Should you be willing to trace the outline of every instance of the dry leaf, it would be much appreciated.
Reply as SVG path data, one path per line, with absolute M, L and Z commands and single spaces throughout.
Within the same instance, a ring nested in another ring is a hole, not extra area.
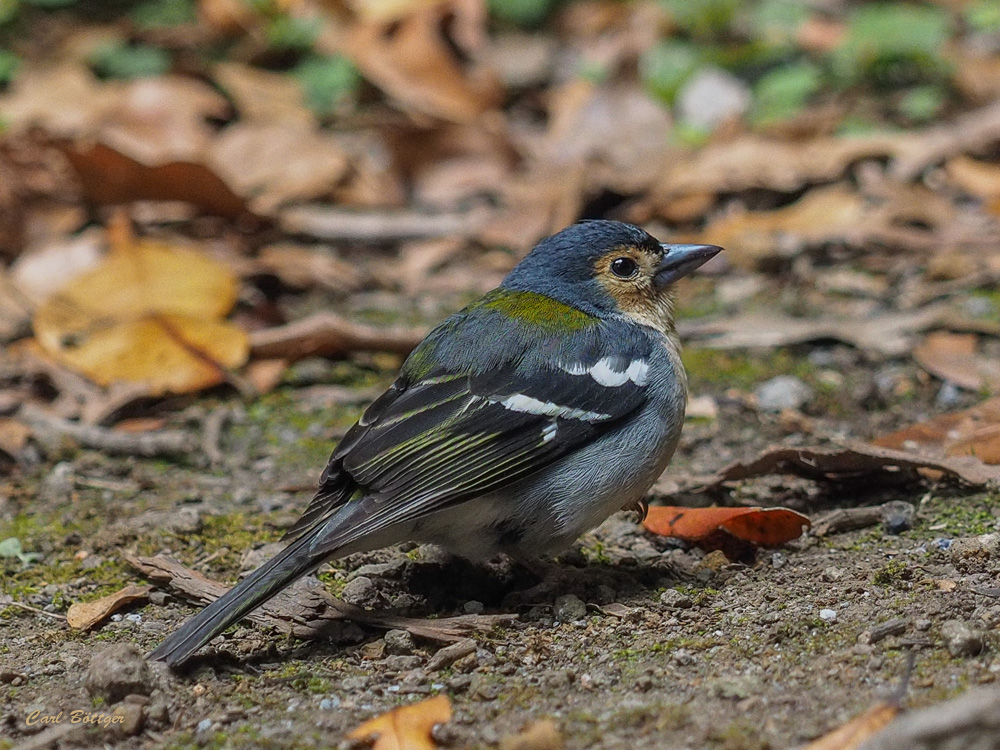
M 876 445 L 894 449 L 911 451 L 940 456 L 973 456 L 988 464 L 1000 464 L 1000 397 L 995 397 L 966 410 L 940 415 L 929 420 L 880 437 L 872 442 Z
M 851 188 L 841 185 L 813 189 L 793 204 L 773 211 L 733 212 L 709 222 L 698 237 L 712 237 L 714 242 L 726 248 L 726 256 L 734 265 L 753 270 L 763 262 L 778 257 L 792 257 L 806 247 L 842 239 L 858 232 L 867 221 L 871 212 L 865 199 Z
M 349 733 L 348 738 L 358 740 L 376 736 L 372 750 L 434 750 L 437 746 L 431 734 L 435 725 L 449 721 L 452 714 L 451 704 L 447 696 L 441 695 L 409 705 L 400 707 L 367 721 Z
M 899 707 L 896 703 L 882 702 L 835 730 L 805 746 L 802 750 L 857 750 L 861 745 L 891 722 L 901 712 Z
M 94 601 L 72 604 L 67 612 L 67 621 L 72 628 L 79 629 L 89 629 L 103 620 L 124 606 L 133 602 L 146 599 L 154 586 L 130 584 L 123 589 Z
M 228 103 L 219 93 L 203 82 L 190 78 L 178 76 L 162 76 L 139 79 L 123 85 L 113 112 L 101 125 L 95 137 L 101 143 L 114 150 L 147 166 L 155 166 L 173 162 L 198 162 L 216 131 L 209 123 L 209 119 L 223 119 L 229 112 Z
M 756 458 L 747 462 L 736 462 L 722 469 L 707 482 L 707 486 L 716 486 L 727 482 L 774 474 L 792 474 L 816 481 L 845 480 L 871 476 L 871 481 L 877 481 L 877 475 L 887 471 L 899 476 L 898 472 L 905 469 L 912 470 L 928 469 L 935 470 L 974 486 L 983 486 L 1000 480 L 1000 468 L 985 465 L 977 459 L 969 457 L 938 459 L 867 445 L 857 445 L 847 448 L 796 448 L 776 447 L 765 450 Z
M 319 287 L 342 293 L 358 290 L 366 280 L 355 264 L 342 260 L 335 255 L 333 249 L 319 249 L 291 244 L 269 245 L 261 250 L 257 259 L 260 268 L 275 275 L 286 285 L 294 289 L 306 289 Z
M 58 144 L 75 170 L 85 197 L 88 201 L 101 205 L 129 203 L 138 200 L 173 200 L 189 202 L 206 212 L 220 216 L 235 218 L 247 213 L 246 204 L 216 173 L 202 164 L 186 162 L 172 162 L 155 166 L 147 166 L 102 144 L 82 142 Z
M 222 319 L 236 301 L 237 282 L 227 269 L 203 254 L 150 241 L 120 239 L 113 244 L 111 254 L 94 270 L 80 276 L 40 306 L 34 318 L 35 335 L 42 348 L 57 361 L 104 386 L 119 381 L 145 384 L 153 394 L 189 392 L 225 381 L 228 371 L 242 365 L 248 354 L 247 334 Z
M 226 62 L 216 65 L 211 73 L 220 86 L 233 100 L 241 120 L 257 122 L 268 125 L 280 124 L 296 127 L 314 128 L 318 125 L 315 115 L 309 111 L 305 105 L 302 88 L 293 76 L 283 73 L 276 73 L 237 63 Z
M 464 69 L 453 49 L 463 40 L 446 38 L 445 17 L 454 13 L 457 28 L 485 27 L 485 6 L 477 2 L 452 1 L 430 4 L 416 4 L 404 17 L 389 21 L 362 21 L 353 28 L 347 43 L 347 53 L 366 77 L 381 88 L 403 107 L 421 113 L 460 123 L 472 122 L 499 100 L 499 83 L 489 70 L 472 68 Z
M 750 349 L 770 348 L 826 339 L 832 339 L 853 345 L 865 351 L 891 357 L 905 355 L 911 351 L 915 334 L 949 320 L 949 310 L 943 306 L 930 306 L 910 311 L 886 313 L 862 319 L 836 319 L 829 315 L 816 318 L 798 318 L 776 315 L 744 314 L 726 319 L 702 322 L 692 321 L 680 321 L 679 329 L 683 338 L 698 341 L 699 346 L 720 349 L 746 348 Z
M 799 537 L 810 524 L 808 517 L 786 508 L 732 508 L 724 507 L 702 508 L 689 508 L 670 506 L 650 506 L 642 525 L 648 530 L 657 534 L 694 542 L 702 541 L 721 529 L 741 540 L 763 546 L 777 546 Z
M 311 199 L 330 193 L 348 170 L 348 158 L 333 137 L 314 130 L 277 123 L 264 124 L 238 123 L 223 130 L 212 144 L 207 159 L 207 165 L 241 196 L 245 197 L 256 212 L 269 215 L 283 204 L 295 200 Z
M 115 83 L 101 83 L 82 65 L 69 63 L 53 67 L 23 69 L 14 79 L 8 94 L 0 98 L 0 117 L 11 132 L 22 132 L 36 126 L 54 136 L 71 138 L 93 134 L 120 103 L 120 85 Z
M 556 722 L 550 719 L 535 720 L 518 734 L 501 738 L 499 746 L 500 750 L 563 750 L 564 742 Z
M 32 432 L 29 426 L 13 418 L 0 417 L 0 451 L 16 458 L 20 456 L 21 452 L 27 444 Z
M 987 202 L 989 212 L 995 215 L 1000 215 L 1000 164 L 982 162 L 963 155 L 951 159 L 946 165 L 945 170 L 950 180 L 967 193 Z
M 922 367 L 935 376 L 963 388 L 976 391 L 1000 389 L 1000 359 L 985 356 L 977 353 L 978 337 L 972 334 L 957 334 L 946 332 L 932 332 L 913 351 L 914 358 Z

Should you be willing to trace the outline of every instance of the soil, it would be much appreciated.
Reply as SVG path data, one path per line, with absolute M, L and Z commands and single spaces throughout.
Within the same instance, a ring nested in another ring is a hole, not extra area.
M 371 356 L 344 363 L 303 362 L 277 392 L 252 402 L 220 393 L 164 412 L 169 425 L 184 428 L 218 408 L 228 410 L 219 466 L 193 455 L 187 463 L 110 457 L 66 444 L 0 486 L 0 538 L 15 536 L 36 561 L 1 558 L 4 595 L 42 612 L 0 606 L 0 749 L 39 739 L 72 711 L 129 717 L 123 724 L 80 728 L 63 735 L 60 746 L 171 747 L 349 747 L 345 733 L 373 715 L 441 692 L 452 698 L 455 718 L 435 731 L 445 747 L 494 747 L 535 720 L 552 718 L 569 748 L 718 748 L 742 750 L 795 747 L 829 730 L 898 691 L 910 650 L 916 658 L 904 701 L 914 707 L 935 703 L 1000 677 L 1000 554 L 991 534 L 1000 530 L 999 495 L 931 483 L 825 486 L 779 477 L 743 484 L 726 497 L 687 496 L 670 501 L 784 504 L 816 517 L 828 509 L 903 500 L 916 506 L 914 526 L 894 535 L 878 526 L 820 538 L 808 535 L 778 550 L 761 550 L 753 563 L 736 563 L 647 534 L 624 512 L 580 540 L 542 582 L 505 559 L 479 567 L 412 545 L 351 557 L 319 572 L 328 590 L 364 606 L 397 609 L 410 616 L 439 617 L 465 613 L 515 613 L 518 619 L 477 638 L 472 652 L 436 672 L 424 668 L 442 645 L 349 624 L 324 641 L 299 641 L 244 623 L 216 640 L 180 675 L 154 665 L 143 696 L 116 704 L 84 684 L 93 659 L 101 669 L 107 647 L 132 643 L 145 654 L 195 611 L 192 606 L 155 587 L 148 602 L 131 605 L 89 632 L 78 632 L 50 614 L 144 580 L 121 561 L 121 553 L 168 554 L 213 579 L 233 581 L 247 553 L 277 539 L 301 510 L 328 452 L 377 387 L 390 383 L 396 361 Z M 873 362 L 848 347 L 815 348 L 778 354 L 742 355 L 692 350 L 687 356 L 694 396 L 712 395 L 720 407 L 717 419 L 691 419 L 670 473 L 706 474 L 778 442 L 789 445 L 861 440 L 941 411 L 973 404 L 976 397 L 943 390 L 911 365 Z M 791 372 L 813 389 L 801 412 L 773 415 L 756 410 L 747 395 L 758 383 Z

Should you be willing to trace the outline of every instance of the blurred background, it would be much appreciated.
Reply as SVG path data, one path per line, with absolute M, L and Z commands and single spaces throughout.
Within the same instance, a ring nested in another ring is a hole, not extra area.
M 930 649 L 913 676 L 917 700 L 928 704 L 1000 674 L 986 642 L 998 632 L 997 482 L 1000 478 L 1000 34 L 1000 0 L 865 2 L 819 0 L 0 0 L 0 620 L 12 626 L 0 644 L 0 749 L 21 733 L 29 708 L 87 705 L 79 677 L 100 639 L 151 647 L 190 613 L 164 579 L 124 554 L 169 555 L 201 576 L 232 581 L 252 546 L 276 540 L 300 513 L 332 448 L 431 326 L 495 285 L 538 239 L 586 217 L 637 222 L 663 241 L 712 242 L 727 250 L 678 287 L 677 311 L 692 394 L 681 446 L 653 494 L 673 504 L 784 505 L 812 515 L 837 507 L 844 525 L 819 524 L 790 550 L 761 553 L 755 568 L 684 547 L 615 518 L 562 559 L 587 571 L 574 596 L 522 611 L 518 627 L 481 638 L 450 672 L 421 673 L 429 645 L 374 637 L 350 623 L 328 639 L 305 645 L 246 628 L 226 648 L 255 658 L 264 675 L 197 673 L 202 693 L 176 680 L 149 707 L 129 709 L 181 744 L 262 746 L 337 742 L 363 710 L 391 708 L 402 694 L 446 690 L 461 698 L 453 746 L 490 746 L 541 712 L 561 716 L 572 747 L 789 747 L 821 734 L 898 684 L 901 648 Z M 504 595 L 527 584 L 508 568 L 470 571 L 406 546 L 335 564 L 318 574 L 330 591 L 358 605 L 424 616 L 513 613 Z

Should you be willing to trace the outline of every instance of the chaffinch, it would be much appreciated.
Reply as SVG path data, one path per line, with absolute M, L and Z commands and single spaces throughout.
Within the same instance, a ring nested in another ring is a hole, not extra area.
M 166 639 L 149 657 L 180 665 L 209 640 L 325 561 L 406 541 L 430 542 L 469 559 L 486 559 L 503 552 L 519 560 L 559 551 L 622 507 L 642 507 L 642 496 L 666 467 L 676 448 L 684 418 L 687 385 L 672 315 L 672 285 L 722 250 L 712 245 L 664 245 L 636 226 L 604 220 L 576 224 L 538 243 L 497 288 L 437 326 L 407 358 L 396 381 L 365 412 L 337 446 L 321 476 L 316 496 L 285 537 L 291 544 Z

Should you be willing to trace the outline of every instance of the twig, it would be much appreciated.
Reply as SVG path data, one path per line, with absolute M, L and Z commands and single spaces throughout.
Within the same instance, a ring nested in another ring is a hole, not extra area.
M 321 239 L 332 240 L 336 239 L 347 240 L 390 242 L 404 239 L 461 236 L 468 236 L 482 227 L 491 213 L 487 208 L 460 213 L 432 214 L 410 211 L 359 212 L 323 206 L 299 206 L 282 210 L 279 219 L 282 228 L 286 233 L 302 234 Z
M 223 461 L 225 456 L 220 447 L 222 431 L 232 415 L 227 407 L 220 407 L 210 412 L 204 420 L 201 441 L 201 452 L 209 459 L 211 466 L 219 466 Z
M 252 621 L 304 639 L 317 639 L 325 636 L 332 622 L 347 620 L 387 630 L 404 629 L 416 636 L 439 642 L 458 642 L 477 632 L 487 632 L 498 624 L 509 623 L 517 619 L 517 615 L 467 615 L 433 620 L 404 617 L 388 612 L 371 611 L 355 607 L 332 597 L 314 578 L 313 585 L 298 583 L 286 589 L 247 617 Z M 166 587 L 173 592 L 200 603 L 210 603 L 228 591 L 228 587 L 184 566 L 168 557 L 138 557 L 127 554 L 122 555 L 128 564 L 151 580 Z
M 1000 734 L 1000 691 L 994 687 L 970 691 L 955 699 L 917 711 L 911 711 L 891 724 L 862 745 L 860 750 L 911 750 L 915 748 L 974 747 L 991 748 L 996 747 L 996 739 Z
M 31 403 L 27 403 L 18 411 L 18 417 L 27 423 L 44 442 L 57 443 L 64 437 L 72 439 L 82 447 L 99 450 L 112 455 L 142 456 L 147 458 L 156 457 L 186 456 L 196 452 L 199 448 L 197 437 L 191 433 L 169 430 L 134 433 L 120 432 L 92 425 L 85 425 L 62 419 Z
M 18 608 L 40 615 L 46 616 L 57 620 L 66 621 L 67 618 L 63 615 L 56 613 L 47 612 L 41 609 L 15 601 L 0 601 L 0 606 L 12 606 Z
M 332 313 L 320 313 L 289 324 L 252 333 L 250 338 L 252 357 L 260 359 L 280 358 L 294 360 L 313 355 L 339 356 L 356 351 L 382 351 L 407 354 L 426 336 L 426 329 L 412 328 L 381 328 L 352 322 Z

